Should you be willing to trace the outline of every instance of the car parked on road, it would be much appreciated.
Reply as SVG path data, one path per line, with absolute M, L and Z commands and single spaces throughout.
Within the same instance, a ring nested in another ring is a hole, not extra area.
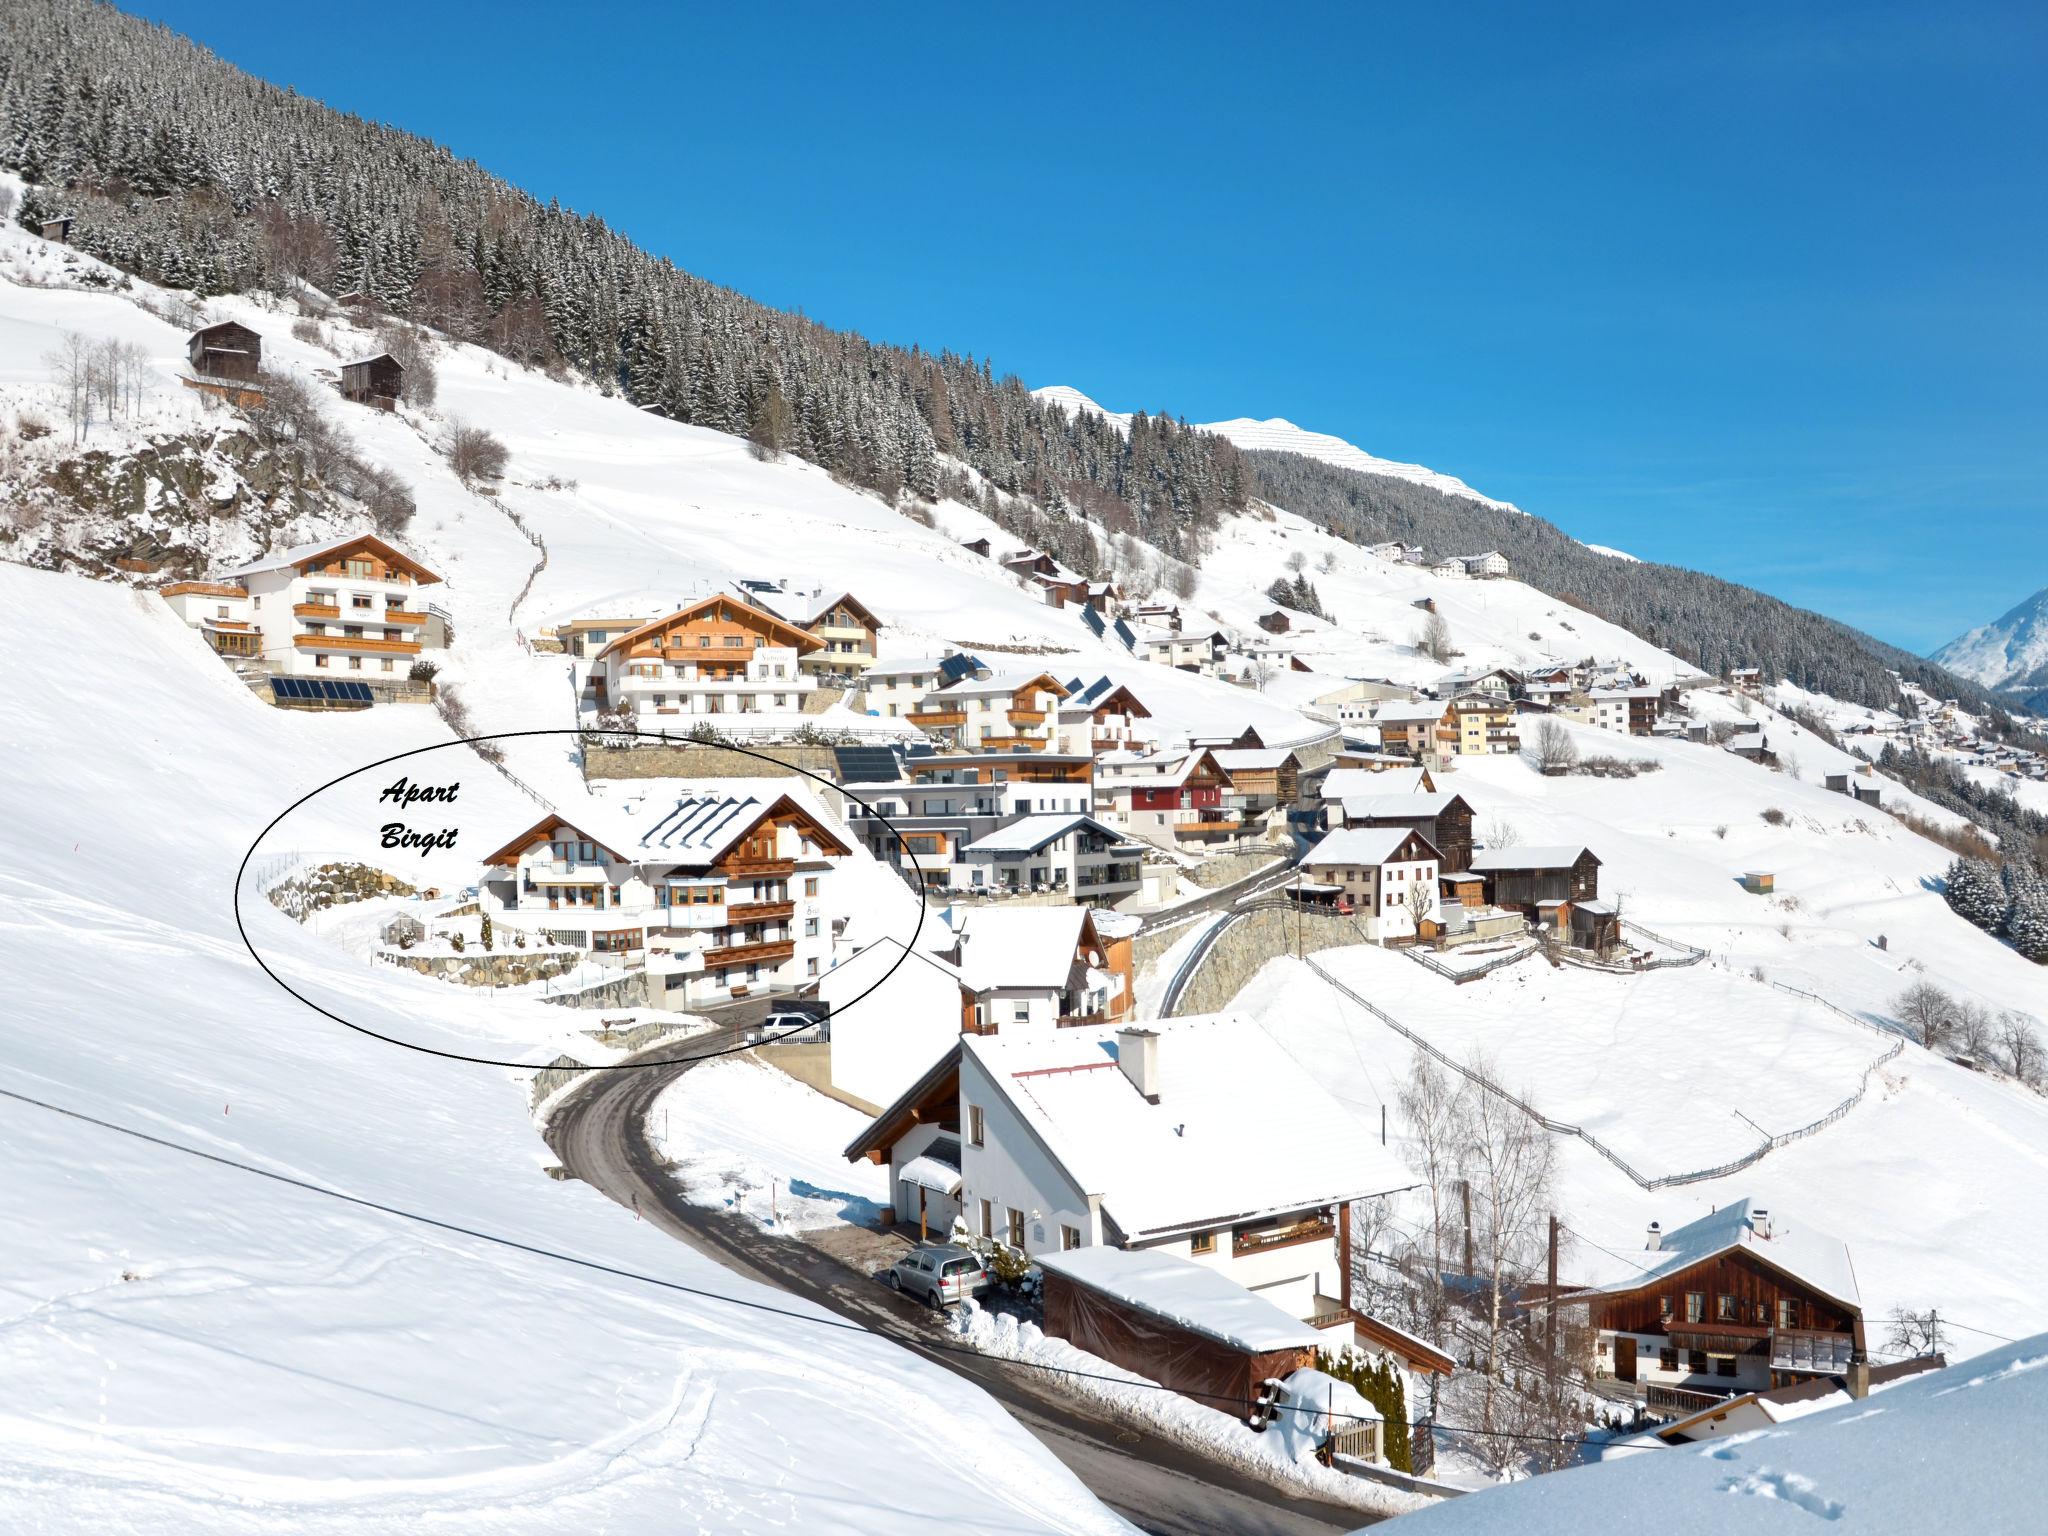
M 984 1290 L 990 1282 L 990 1275 L 979 1257 L 959 1245 L 921 1245 L 885 1271 L 882 1278 L 890 1287 L 920 1298 L 935 1308 L 953 1305 Z

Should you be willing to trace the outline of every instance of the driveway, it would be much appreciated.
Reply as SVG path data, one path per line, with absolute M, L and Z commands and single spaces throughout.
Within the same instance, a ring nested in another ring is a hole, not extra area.
M 1319 1536 L 1372 1523 L 1373 1517 L 1351 1508 L 1295 1496 L 1155 1435 L 1098 1416 L 1066 1395 L 1033 1385 L 1029 1373 L 984 1357 L 938 1351 L 931 1347 L 947 1337 L 935 1314 L 811 1243 L 769 1235 L 729 1212 L 691 1204 L 661 1165 L 645 1128 L 648 1112 L 664 1088 L 695 1063 L 680 1060 L 642 1071 L 596 1073 L 561 1103 L 546 1132 L 564 1169 L 738 1274 L 819 1304 L 980 1385 L 1055 1454 L 1102 1502 L 1145 1531 L 1171 1536 Z M 695 1037 L 688 1045 L 701 1053 L 737 1038 L 741 1024 L 727 1016 L 718 1035 Z M 673 1044 L 641 1053 L 658 1060 L 676 1049 Z

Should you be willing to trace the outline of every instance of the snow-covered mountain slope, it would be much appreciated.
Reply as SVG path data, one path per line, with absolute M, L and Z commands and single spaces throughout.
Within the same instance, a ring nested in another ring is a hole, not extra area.
M 1200 429 L 1220 435 L 1242 448 L 1294 453 L 1363 473 L 1407 481 L 1508 511 L 1521 510 L 1508 503 L 1483 495 L 1458 478 L 1419 465 L 1380 458 L 1335 435 L 1314 432 L 1277 417 L 1265 420 L 1242 418 L 1199 424 Z M 1032 390 L 1035 398 L 1060 405 L 1070 412 L 1082 410 L 1094 411 L 1119 427 L 1128 427 L 1130 413 L 1109 412 L 1073 386 L 1055 385 Z
M 1969 631 L 1930 654 L 1930 659 L 1965 677 L 1991 688 L 2048 685 L 2048 588 L 2043 588 L 1991 623 Z
M 1526 1533 L 1631 1528 L 1650 1510 L 1663 1536 L 1731 1536 L 1822 1529 L 1848 1536 L 1900 1536 L 1965 1521 L 1978 1536 L 2027 1536 L 2040 1528 L 2038 1425 L 2048 1413 L 2048 1336 L 2032 1336 L 1963 1365 L 1906 1379 L 1860 1402 L 1846 1402 L 1760 1432 L 1728 1436 L 1678 1448 L 1624 1446 L 1600 1464 L 1523 1481 L 1479 1496 L 1443 1501 L 1409 1518 L 1417 1536 L 1522 1536 Z

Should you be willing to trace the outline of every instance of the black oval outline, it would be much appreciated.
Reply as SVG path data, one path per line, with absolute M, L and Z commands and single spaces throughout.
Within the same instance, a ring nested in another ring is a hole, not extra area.
M 348 771 L 302 795 L 265 825 L 245 852 L 235 877 L 232 906 L 239 937 L 259 968 L 287 994 L 320 1015 L 371 1038 L 423 1054 L 466 1063 L 523 1070 L 544 1070 L 556 1062 L 510 1061 L 478 1057 L 401 1040 L 353 1022 L 306 998 L 273 971 L 253 945 L 242 919 L 241 898 L 248 866 L 262 842 L 276 826 L 308 801 L 349 778 L 416 755 L 486 741 L 560 735 L 580 738 L 591 732 L 584 728 L 552 728 L 458 738 L 397 753 Z M 886 827 L 912 864 L 920 904 L 918 922 L 898 959 L 872 985 L 843 1005 L 848 1010 L 874 992 L 909 959 L 929 912 L 921 864 L 898 829 L 868 802 L 840 783 L 753 749 L 721 741 L 716 745 L 800 774 L 857 802 Z M 641 1070 L 711 1059 L 802 1034 L 807 1025 L 767 1039 L 700 1054 L 653 1061 L 576 1064 L 580 1070 L 601 1071 Z M 626 734 L 656 742 L 689 745 L 688 739 L 672 737 L 665 731 L 645 734 L 634 728 L 607 727 L 597 734 Z

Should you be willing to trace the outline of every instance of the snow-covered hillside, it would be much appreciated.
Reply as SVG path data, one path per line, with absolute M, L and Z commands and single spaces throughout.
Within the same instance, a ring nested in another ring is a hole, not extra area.
M 1199 424 L 1200 430 L 1215 433 L 1246 449 L 1294 453 L 1362 473 L 1406 481 L 1507 511 L 1520 511 L 1510 503 L 1485 496 L 1457 478 L 1422 466 L 1378 457 L 1335 435 L 1311 431 L 1279 417 L 1262 420 L 1245 417 Z M 1130 413 L 1109 412 L 1073 386 L 1053 385 L 1031 391 L 1036 398 L 1060 405 L 1070 412 L 1088 409 L 1121 427 L 1129 425 Z
M 2043 588 L 1988 625 L 1973 629 L 1932 653 L 1930 659 L 1956 673 L 1991 688 L 2048 683 L 2048 588 Z

